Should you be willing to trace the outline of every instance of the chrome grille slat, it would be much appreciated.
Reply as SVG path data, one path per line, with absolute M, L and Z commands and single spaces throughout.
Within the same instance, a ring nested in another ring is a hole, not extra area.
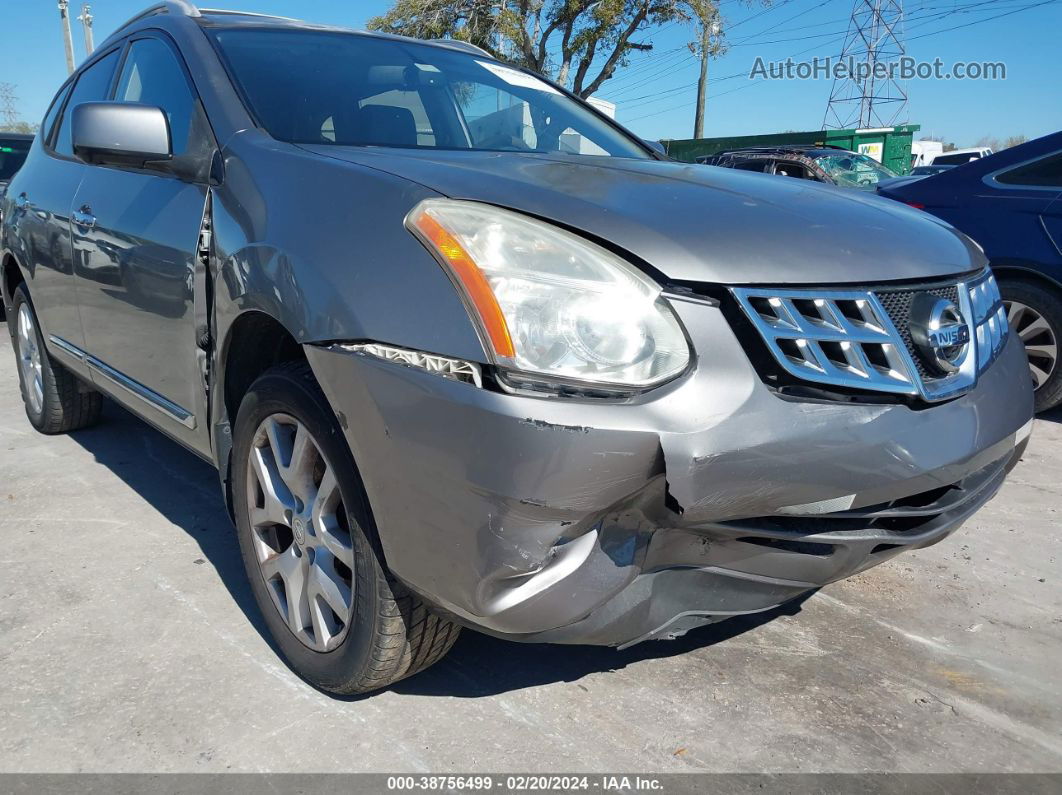
M 930 401 L 948 399 L 969 390 L 1002 349 L 1008 334 L 1006 316 L 995 280 L 987 270 L 967 282 L 919 287 L 848 289 L 814 288 L 801 289 L 731 288 L 733 294 L 774 357 L 787 373 L 808 382 L 872 391 L 919 396 Z M 971 329 L 971 343 L 956 373 L 946 376 L 931 375 L 912 341 L 909 329 L 911 304 L 920 292 L 955 301 Z

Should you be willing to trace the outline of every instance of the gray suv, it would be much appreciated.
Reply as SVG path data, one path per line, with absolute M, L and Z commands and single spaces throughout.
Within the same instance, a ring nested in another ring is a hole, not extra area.
M 1031 427 L 1032 396 L 1021 342 L 1009 334 L 996 285 L 976 244 L 941 221 L 889 201 L 813 184 L 673 162 L 559 87 L 458 42 L 422 42 L 169 2 L 120 27 L 61 88 L 4 202 L 2 235 L 2 288 L 29 421 L 44 434 L 74 430 L 98 419 L 104 394 L 218 467 L 255 598 L 280 650 L 296 671 L 318 687 L 347 694 L 380 688 L 431 665 L 449 649 L 462 625 L 511 640 L 620 646 L 679 635 L 707 622 L 760 611 L 948 535 L 992 497 L 1025 448 Z

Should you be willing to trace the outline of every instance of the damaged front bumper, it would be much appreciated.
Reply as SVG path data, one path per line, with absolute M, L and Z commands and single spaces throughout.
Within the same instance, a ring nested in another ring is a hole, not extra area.
M 1015 336 L 971 393 L 919 411 L 903 405 L 797 401 L 780 397 L 762 383 L 719 309 L 706 303 L 675 302 L 675 308 L 698 347 L 700 362 L 685 377 L 631 402 L 550 399 L 504 394 L 332 346 L 306 346 L 310 362 L 336 412 L 359 465 L 391 572 L 430 602 L 483 631 L 519 640 L 624 645 L 654 637 L 679 635 L 695 626 L 726 617 L 770 609 L 807 591 L 875 565 L 900 551 L 931 545 L 951 532 L 992 497 L 1027 444 L 1033 406 L 1023 349 Z

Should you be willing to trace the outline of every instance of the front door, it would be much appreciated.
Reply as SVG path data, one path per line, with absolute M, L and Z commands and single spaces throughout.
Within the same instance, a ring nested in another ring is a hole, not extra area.
M 143 416 L 182 441 L 204 452 L 208 449 L 204 393 L 195 345 L 194 280 L 197 246 L 208 193 L 207 185 L 169 173 L 89 165 L 73 203 L 72 220 L 78 293 L 86 350 L 93 359 L 94 380 Z M 169 119 L 175 163 L 212 148 L 194 137 L 209 135 L 179 57 L 167 40 L 151 35 L 131 41 L 116 87 L 114 100 L 160 106 Z

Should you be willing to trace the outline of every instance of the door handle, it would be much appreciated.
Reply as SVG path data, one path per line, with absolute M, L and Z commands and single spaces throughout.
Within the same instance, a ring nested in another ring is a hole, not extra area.
M 87 205 L 83 205 L 80 209 L 72 213 L 72 221 L 78 226 L 87 229 L 91 229 L 95 226 L 96 220 L 95 216 L 91 212 L 91 208 Z
M 17 209 L 24 209 L 30 206 L 30 202 L 29 201 L 26 193 L 22 192 L 16 197 L 15 201 L 15 205 Z

